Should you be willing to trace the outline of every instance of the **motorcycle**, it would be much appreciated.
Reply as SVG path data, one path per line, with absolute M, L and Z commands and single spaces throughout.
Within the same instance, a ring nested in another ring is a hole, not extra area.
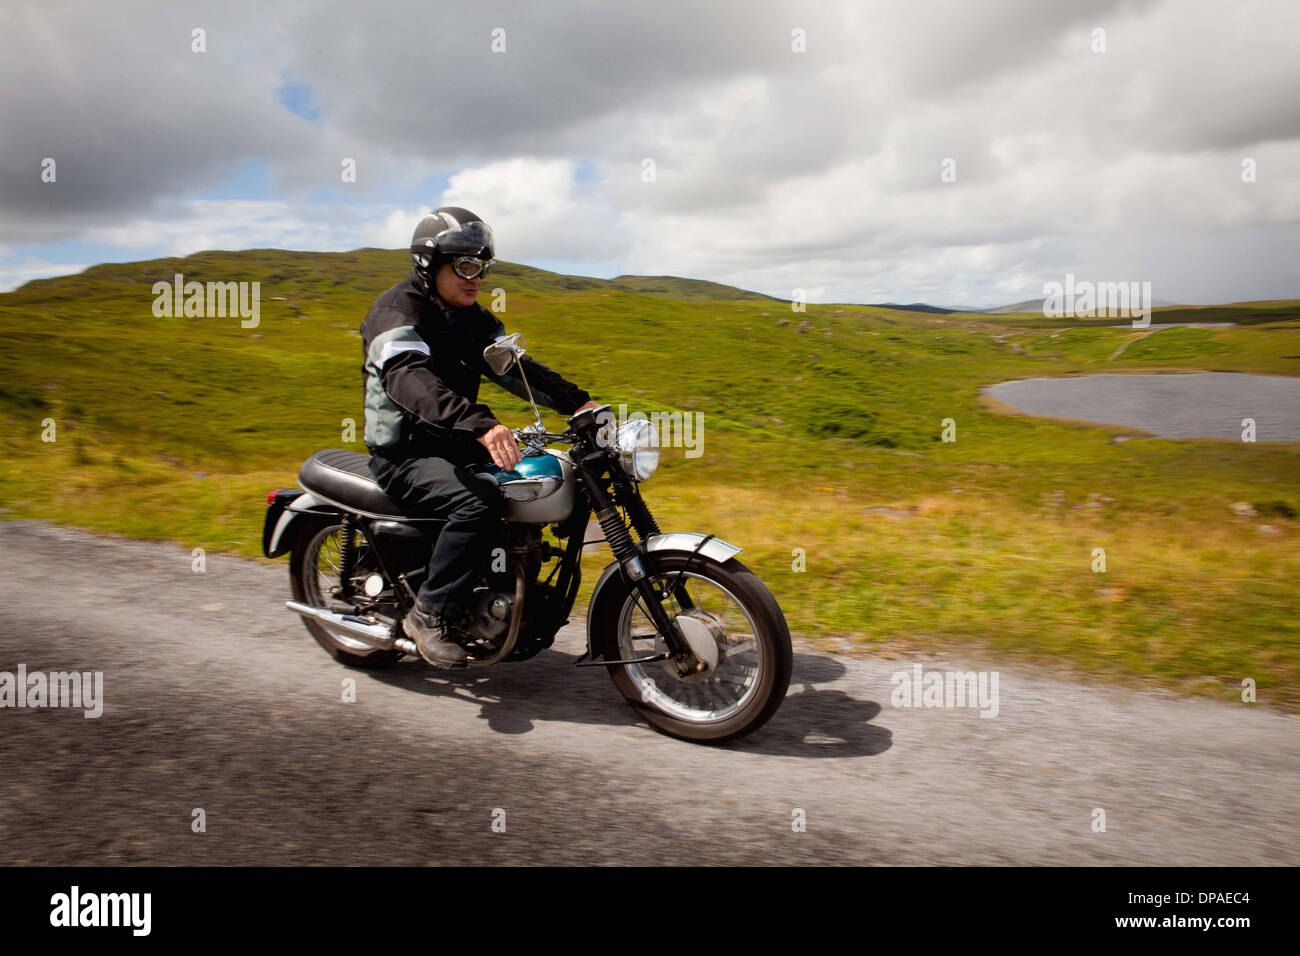
M 640 490 L 657 468 L 661 449 L 652 423 L 634 418 L 615 428 L 608 405 L 575 413 L 561 435 L 547 432 L 524 375 L 525 339 L 514 333 L 486 347 L 483 358 L 499 375 L 517 365 L 536 418 L 533 424 L 513 431 L 523 460 L 509 471 L 483 464 L 507 501 L 503 542 L 481 573 L 470 616 L 458 637 L 472 669 L 525 660 L 549 647 L 570 613 L 580 585 L 584 538 L 593 512 L 614 558 L 596 581 L 587 610 L 587 647 L 576 666 L 605 668 L 628 703 L 657 731 L 692 742 L 719 743 L 753 732 L 773 715 L 786 695 L 792 668 L 792 646 L 781 606 L 756 575 L 735 557 L 742 550 L 710 534 L 661 531 Z M 298 488 L 271 491 L 264 523 L 263 552 L 269 559 L 289 554 L 292 596 L 286 607 L 300 615 L 311 635 L 338 661 L 357 668 L 385 668 L 418 651 L 400 625 L 413 604 L 444 520 L 406 512 L 381 491 L 361 453 L 333 449 L 316 452 L 301 465 Z

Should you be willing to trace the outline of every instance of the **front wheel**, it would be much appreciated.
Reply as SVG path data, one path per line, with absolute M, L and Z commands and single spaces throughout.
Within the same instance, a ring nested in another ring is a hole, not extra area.
M 710 634 L 718 647 L 716 666 L 705 675 L 680 678 L 672 661 L 612 666 L 608 669 L 615 685 L 635 710 L 660 732 L 694 742 L 718 743 L 748 734 L 766 722 L 778 709 L 788 689 L 793 657 L 788 627 L 777 601 L 754 573 L 734 558 L 723 563 L 684 552 L 663 552 L 653 555 L 658 570 L 652 584 L 663 597 L 663 608 L 671 620 L 684 616 L 696 634 Z M 594 643 L 604 660 L 627 660 L 654 656 L 667 650 L 641 604 L 639 594 L 618 574 L 609 578 L 589 621 Z

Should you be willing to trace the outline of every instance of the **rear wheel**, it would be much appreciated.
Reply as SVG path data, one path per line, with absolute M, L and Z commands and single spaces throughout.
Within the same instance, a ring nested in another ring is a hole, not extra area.
M 661 594 L 673 588 L 662 604 L 670 619 L 684 618 L 683 627 L 713 639 L 718 652 L 707 673 L 680 678 L 671 661 L 609 666 L 612 681 L 635 710 L 660 732 L 695 742 L 719 743 L 753 732 L 773 715 L 786 695 L 792 669 L 792 650 L 787 624 L 776 600 L 755 574 L 734 558 L 722 564 L 705 557 L 673 552 L 655 554 L 659 574 L 652 583 Z M 619 574 L 609 578 L 590 622 L 599 651 L 605 660 L 647 658 L 667 651 L 635 592 Z
M 320 516 L 304 522 L 292 550 L 290 568 L 292 592 L 296 601 L 313 607 L 340 610 L 343 603 L 330 590 L 341 586 L 341 534 L 344 529 L 339 517 Z M 401 651 L 377 649 L 354 638 L 333 633 L 319 622 L 304 617 L 303 622 L 316 641 L 337 660 L 350 666 L 371 669 L 389 666 L 404 657 Z M 351 579 L 354 589 L 359 592 L 366 577 L 380 572 L 370 546 L 359 528 L 354 531 L 357 560 Z

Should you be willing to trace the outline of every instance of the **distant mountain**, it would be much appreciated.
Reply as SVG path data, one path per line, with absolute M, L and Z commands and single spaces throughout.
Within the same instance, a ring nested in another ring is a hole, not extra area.
M 624 291 L 685 300 L 763 300 L 777 302 L 791 301 L 705 280 L 665 276 L 621 275 L 607 282 Z
M 267 249 L 201 252 L 182 258 L 94 265 L 76 275 L 32 280 L 13 291 L 46 296 L 72 289 L 91 295 L 128 285 L 168 280 L 178 271 L 195 280 L 258 279 L 282 293 L 315 296 L 341 286 L 374 293 L 402 280 L 410 269 L 409 254 L 404 250 L 387 250 L 368 247 L 341 253 L 325 253 Z M 711 281 L 667 276 L 623 275 L 613 279 L 566 275 L 499 259 L 485 289 L 491 289 L 493 279 L 509 279 L 514 290 L 532 294 L 553 295 L 584 291 L 619 291 L 687 301 L 789 301 Z
M 43 297 L 77 294 L 90 296 L 129 285 L 172 279 L 174 272 L 184 272 L 187 278 L 202 280 L 240 278 L 259 279 L 283 293 L 316 297 L 326 288 L 346 287 L 369 294 L 399 281 L 409 270 L 408 252 L 367 247 L 341 253 L 302 252 L 274 249 L 201 252 L 186 257 L 94 265 L 75 275 L 31 280 L 13 292 Z M 787 303 L 791 300 L 706 280 L 671 276 L 621 275 L 611 279 L 560 274 L 522 264 L 498 261 L 492 276 L 511 280 L 512 289 L 529 294 L 552 295 L 584 291 L 619 291 L 681 301 L 737 301 Z M 922 314 L 1042 315 L 1043 298 L 1033 298 L 1006 305 L 988 308 L 891 302 L 866 304 L 870 307 Z M 1154 307 L 1193 310 L 1234 309 L 1248 320 L 1282 308 L 1288 315 L 1293 309 L 1290 299 L 1205 306 L 1181 306 L 1169 300 L 1155 299 Z M 1196 317 L 1170 318 L 1166 321 L 1210 321 Z
M 870 307 L 891 309 L 910 312 L 940 314 L 951 314 L 957 310 L 934 306 L 922 303 L 903 304 L 891 303 L 877 303 L 869 305 Z
M 1015 303 L 998 307 L 977 310 L 987 314 L 1042 313 L 1043 309 L 1044 298 L 1040 297 L 1025 300 Z M 1152 303 L 1153 307 L 1161 308 L 1174 306 L 1179 303 L 1167 300 L 1155 299 Z
M 1044 299 L 1042 298 L 1024 300 L 1020 302 L 997 307 L 978 310 L 987 314 L 1009 314 L 1034 312 L 1041 313 Z

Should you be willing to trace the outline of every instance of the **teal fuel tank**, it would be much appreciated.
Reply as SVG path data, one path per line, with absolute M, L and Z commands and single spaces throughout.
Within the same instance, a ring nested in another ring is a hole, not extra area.
M 560 522 L 568 518 L 574 507 L 576 478 L 573 464 L 562 451 L 546 449 L 543 453 L 526 457 L 511 470 L 503 470 L 493 465 L 480 472 L 496 481 L 507 502 L 507 521 L 540 524 Z

